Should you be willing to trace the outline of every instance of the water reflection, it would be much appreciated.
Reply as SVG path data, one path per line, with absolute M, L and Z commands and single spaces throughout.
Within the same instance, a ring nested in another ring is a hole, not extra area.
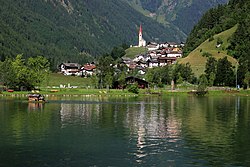
M 242 123 L 239 121 L 241 116 L 240 112 L 246 114 L 246 108 L 242 109 L 241 98 L 237 97 L 227 98 L 222 101 L 214 98 L 203 97 L 205 98 L 190 97 L 184 98 L 174 97 L 168 98 L 152 98 L 136 99 L 133 103 L 129 100 L 112 99 L 112 102 L 101 99 L 96 103 L 62 103 L 60 111 L 61 125 L 64 128 L 73 124 L 90 125 L 96 125 L 107 130 L 106 134 L 111 133 L 110 129 L 116 130 L 118 126 L 120 131 L 124 131 L 124 135 L 128 135 L 128 145 L 130 150 L 128 154 L 134 156 L 135 163 L 143 164 L 153 157 L 165 155 L 164 164 L 170 165 L 174 165 L 179 162 L 185 149 L 192 152 L 199 159 L 211 159 L 211 156 L 215 157 L 212 164 L 219 165 L 218 161 L 222 160 L 218 150 L 223 150 L 224 154 L 224 158 L 228 157 L 233 154 L 232 148 L 234 140 L 232 136 L 238 133 L 237 131 Z M 190 164 L 193 165 L 200 160 Z
M 60 116 L 62 128 L 63 128 L 68 125 L 76 123 L 87 124 L 91 123 L 93 120 L 93 118 L 99 119 L 100 109 L 100 104 L 76 104 L 72 103 L 67 104 L 63 103 L 61 105 Z
M 178 97 L 153 97 L 131 98 L 99 98 L 95 99 L 81 98 L 70 98 L 54 99 L 45 104 L 30 104 L 11 99 L 5 100 L 0 99 L 0 166 L 30 166 L 32 160 L 33 166 L 43 166 L 39 163 L 42 162 L 48 166 L 120 166 L 121 163 L 124 166 L 248 166 L 250 162 L 250 145 L 249 141 L 250 135 L 249 131 L 250 127 L 250 99 L 242 97 Z M 16 163 L 9 163 L 8 159 L 13 159 Z M 59 165 L 55 162 L 60 162 Z
M 182 125 L 181 120 L 177 117 L 175 112 L 176 104 L 176 100 L 174 97 L 166 100 L 151 98 L 153 99 L 144 99 L 131 103 L 131 101 L 122 101 L 114 100 L 119 103 L 110 103 L 106 101 L 98 101 L 101 103 L 61 103 L 60 115 L 61 125 L 62 128 L 76 124 L 86 125 L 91 124 L 91 125 L 95 124 L 113 128 L 118 127 L 122 124 L 125 133 L 129 133 L 129 138 L 131 149 L 132 151 L 128 154 L 134 155 L 136 163 L 143 163 L 145 158 L 166 152 L 176 153 L 179 151 L 181 144 L 180 145 L 181 125 Z M 172 160 L 171 156 L 170 160 Z
M 43 111 L 44 109 L 44 105 L 46 104 L 40 103 L 34 103 L 30 102 L 29 104 L 28 102 L 28 111 Z

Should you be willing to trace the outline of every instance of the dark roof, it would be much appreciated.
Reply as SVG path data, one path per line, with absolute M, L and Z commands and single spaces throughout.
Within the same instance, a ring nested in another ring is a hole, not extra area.
M 65 65 L 67 67 L 79 67 L 81 66 L 77 63 L 61 63 L 60 66 L 63 65 Z
M 148 82 L 142 79 L 132 76 L 128 76 L 127 78 L 126 76 L 126 81 L 129 81 L 134 80 L 134 81 L 146 84 L 148 84 Z
M 176 60 L 178 58 L 174 57 L 160 57 L 157 59 L 162 60 Z

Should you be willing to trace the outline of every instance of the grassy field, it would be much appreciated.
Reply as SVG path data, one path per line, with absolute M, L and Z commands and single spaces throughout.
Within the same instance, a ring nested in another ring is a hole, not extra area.
M 59 87 L 61 85 L 65 85 L 67 87 L 69 83 L 70 85 L 71 86 L 76 86 L 84 88 L 90 87 L 92 86 L 92 82 L 91 78 L 87 78 L 72 76 L 66 76 L 62 74 L 58 73 L 51 73 L 49 77 L 49 79 L 47 83 L 44 83 L 43 82 L 42 87 L 48 87 L 46 86 L 53 87 Z
M 206 57 L 202 56 L 205 52 L 212 54 L 212 56 L 216 58 L 217 60 L 226 56 L 234 67 L 237 61 L 233 58 L 232 57 L 227 55 L 227 53 L 226 49 L 228 46 L 228 38 L 232 36 L 232 35 L 236 30 L 237 26 L 234 26 L 234 27 L 221 33 L 214 36 L 214 40 L 210 41 L 208 39 L 204 42 L 187 56 L 187 57 L 181 59 L 180 58 L 178 62 L 184 64 L 186 64 L 188 61 L 191 65 L 191 67 L 194 73 L 197 77 L 204 73 L 205 67 L 205 66 L 207 59 Z M 221 38 L 223 42 L 223 44 L 218 48 L 216 48 L 217 39 L 220 38 Z
M 131 47 L 126 50 L 126 54 L 125 57 L 134 58 L 136 55 L 141 54 L 145 54 L 146 51 L 147 53 L 147 48 L 141 47 Z

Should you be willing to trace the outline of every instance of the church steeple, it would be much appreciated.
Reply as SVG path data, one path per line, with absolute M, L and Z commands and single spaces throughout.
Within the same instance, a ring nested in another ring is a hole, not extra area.
M 142 27 L 140 23 L 139 34 L 138 35 L 139 39 L 139 43 L 138 46 L 141 47 L 145 47 L 146 45 L 146 41 L 143 39 L 142 34 Z
M 140 23 L 139 35 L 140 36 L 142 37 L 142 27 Z

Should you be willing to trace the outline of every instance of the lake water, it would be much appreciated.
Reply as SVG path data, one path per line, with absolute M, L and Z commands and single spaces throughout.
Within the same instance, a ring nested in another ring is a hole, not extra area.
M 114 97 L 84 97 L 49 97 L 49 103 L 41 104 L 27 103 L 24 98 L 0 97 L 0 167 L 46 167 L 107 166 L 122 166 L 126 167 L 133 166 L 206 166 L 250 166 L 250 97 L 225 96 L 205 97 L 182 96 L 164 97 L 132 97 L 128 98 Z

